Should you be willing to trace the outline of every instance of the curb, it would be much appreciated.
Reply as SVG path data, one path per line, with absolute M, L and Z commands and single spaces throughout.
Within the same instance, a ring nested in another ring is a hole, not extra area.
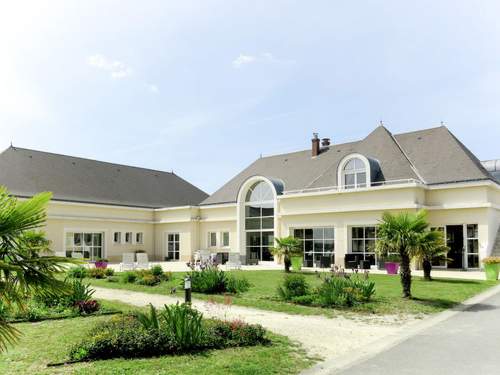
M 475 296 L 448 310 L 446 310 L 420 322 L 411 323 L 406 330 L 385 337 L 368 344 L 358 349 L 356 354 L 351 353 L 328 359 L 300 373 L 303 375 L 319 375 L 334 374 L 347 369 L 355 365 L 365 361 L 403 342 L 417 334 L 448 319 L 493 296 L 500 293 L 500 285 L 497 285 Z

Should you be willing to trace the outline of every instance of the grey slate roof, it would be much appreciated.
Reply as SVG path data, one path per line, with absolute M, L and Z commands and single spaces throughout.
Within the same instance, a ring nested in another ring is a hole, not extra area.
M 75 157 L 20 148 L 11 146 L 0 154 L 0 185 L 6 186 L 13 195 L 24 197 L 28 197 L 43 191 L 51 191 L 55 200 L 150 208 L 156 208 L 198 204 L 205 199 L 208 195 L 193 185 L 172 173 L 115 164 Z
M 333 145 L 315 158 L 311 158 L 311 149 L 302 151 L 266 157 L 258 159 L 201 203 L 202 205 L 235 202 L 239 188 L 244 181 L 250 177 L 259 175 L 283 181 L 285 190 L 293 190 L 334 186 L 339 185 L 337 178 L 337 169 L 341 160 L 349 154 L 358 153 L 378 162 L 380 170 L 379 175 L 375 176 L 374 181 L 384 181 L 406 179 L 414 179 L 429 184 L 476 180 L 495 179 L 485 169 L 477 158 L 444 126 L 396 135 L 392 135 L 385 127 L 379 126 L 361 141 Z
M 492 160 L 482 161 L 481 163 L 488 172 L 499 182 L 500 182 L 500 159 L 496 159 Z

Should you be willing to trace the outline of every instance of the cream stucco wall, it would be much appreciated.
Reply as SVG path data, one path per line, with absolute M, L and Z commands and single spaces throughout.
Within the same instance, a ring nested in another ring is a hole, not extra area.
M 276 237 L 288 235 L 293 228 L 307 228 L 323 226 L 335 226 L 335 241 L 336 263 L 342 264 L 345 253 L 350 250 L 350 227 L 356 225 L 372 225 L 377 223 L 383 211 L 415 210 L 423 208 L 429 209 L 429 220 L 433 226 L 460 224 L 478 224 L 480 253 L 481 258 L 490 254 L 500 223 L 500 189 L 493 183 L 467 184 L 429 187 L 413 184 L 370 188 L 357 191 L 338 191 L 297 194 L 288 196 L 277 196 L 275 230 Z M 188 261 L 196 250 L 203 249 L 215 251 L 237 251 L 244 255 L 244 234 L 240 209 L 237 203 L 195 207 L 189 206 L 162 209 L 158 210 L 72 203 L 51 202 L 48 208 L 47 235 L 52 242 L 55 251 L 65 251 L 64 231 L 98 231 L 104 233 L 104 255 L 112 261 L 120 261 L 122 253 L 145 249 L 152 259 L 164 260 L 166 254 L 166 233 L 180 233 L 180 261 Z M 112 236 L 114 231 L 124 232 L 144 233 L 144 244 L 114 244 Z M 217 232 L 218 244 L 216 248 L 208 248 L 208 232 Z M 230 248 L 221 248 L 221 232 L 230 232 Z

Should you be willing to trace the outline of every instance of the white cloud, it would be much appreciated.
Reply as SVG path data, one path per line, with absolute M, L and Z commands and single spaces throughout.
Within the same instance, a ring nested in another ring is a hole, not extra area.
M 264 52 L 256 55 L 249 55 L 241 54 L 231 62 L 234 68 L 241 68 L 242 66 L 257 63 L 294 63 L 294 60 L 283 60 L 275 58 L 272 54 L 268 52 Z
M 87 64 L 95 68 L 103 70 L 110 72 L 111 78 L 116 79 L 122 79 L 127 77 L 132 74 L 132 69 L 124 63 L 120 61 L 108 59 L 108 58 L 100 54 L 96 54 L 88 57 L 87 60 Z

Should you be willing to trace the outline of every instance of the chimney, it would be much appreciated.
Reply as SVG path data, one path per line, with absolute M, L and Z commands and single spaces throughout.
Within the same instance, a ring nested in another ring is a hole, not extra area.
M 320 140 L 318 136 L 318 133 L 313 133 L 312 146 L 312 157 L 315 157 L 319 155 L 320 149 Z
M 328 148 L 330 145 L 330 138 L 324 138 L 321 140 L 321 144 L 322 148 Z

